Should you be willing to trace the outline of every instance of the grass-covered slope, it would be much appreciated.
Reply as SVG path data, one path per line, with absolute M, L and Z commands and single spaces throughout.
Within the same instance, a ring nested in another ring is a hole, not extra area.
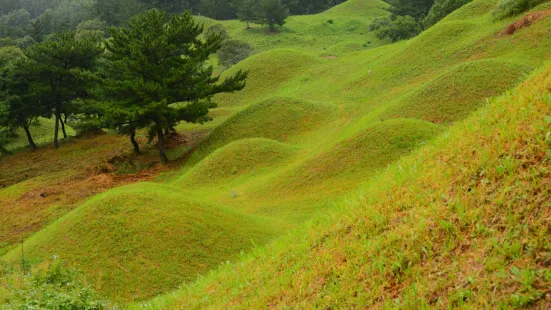
M 364 50 L 379 46 L 388 42 L 378 40 L 373 33 L 369 33 L 369 25 L 374 17 L 381 15 L 388 15 L 389 13 L 382 9 L 388 5 L 381 0 L 349 0 L 320 14 L 288 17 L 284 26 L 277 28 L 278 34 L 268 34 L 266 25 L 251 24 L 251 29 L 246 29 L 246 23 L 234 20 L 230 21 L 218 21 L 203 17 L 195 18 L 207 27 L 211 25 L 220 23 L 225 27 L 232 38 L 245 41 L 251 44 L 256 53 L 281 48 L 294 48 L 309 52 L 319 56 L 342 56 L 348 53 L 360 50 Z M 341 48 L 334 47 L 341 44 Z M 343 44 L 348 46 L 342 49 Z
M 218 149 L 209 156 L 196 165 L 192 170 L 183 177 L 182 186 L 187 187 L 194 187 L 220 185 L 226 183 L 230 183 L 241 177 L 251 177 L 264 171 L 273 169 L 297 152 L 297 148 L 291 146 L 274 140 L 258 138 L 238 140 Z
M 332 194 L 342 186 L 346 188 L 358 184 L 357 179 L 364 179 L 378 169 L 383 168 L 391 162 L 410 152 L 429 140 L 441 131 L 440 127 L 434 124 L 418 120 L 406 119 L 395 119 L 391 120 L 378 122 L 368 127 L 349 138 L 340 141 L 330 148 L 311 157 L 296 168 L 274 181 L 274 187 L 282 191 L 285 187 L 288 192 L 305 192 L 304 195 L 312 195 L 316 196 Z
M 548 308 L 551 283 L 551 252 L 549 226 L 551 215 L 551 173 L 549 166 L 551 159 L 551 63 L 515 90 L 496 100 L 465 121 L 459 123 L 426 147 L 400 160 L 375 177 L 359 192 L 343 202 L 339 210 L 317 218 L 267 246 L 257 250 L 240 262 L 224 266 L 193 284 L 148 303 L 135 304 L 133 308 L 200 309 L 255 308 L 391 308 L 416 309 L 429 307 L 446 308 L 457 307 L 468 309 L 521 307 Z
M 408 117 L 420 119 L 436 123 L 447 123 L 464 118 L 483 103 L 485 99 L 500 94 L 505 90 L 516 85 L 525 78 L 526 73 L 531 69 L 527 66 L 512 62 L 493 59 L 486 59 L 462 63 L 443 73 L 427 83 L 402 100 L 388 111 L 384 117 Z
M 246 109 L 236 114 L 217 127 L 199 146 L 191 159 L 199 158 L 233 141 L 248 138 L 262 138 L 271 139 L 282 142 L 286 142 L 292 140 L 298 136 L 303 135 L 322 126 L 331 119 L 333 113 L 335 113 L 336 107 L 330 104 L 312 102 L 290 98 L 275 97 L 261 102 Z
M 238 213 L 228 209 L 190 200 L 173 189 L 152 183 L 141 183 L 136 185 L 126 186 L 95 197 L 74 211 L 27 240 L 24 245 L 26 257 L 41 260 L 56 255 L 87 273 L 91 281 L 100 292 L 116 300 L 129 300 L 142 299 L 174 288 L 184 281 L 194 280 L 199 275 L 257 244 L 265 243 L 280 229 L 274 222 Z M 6 256 L 7 261 L 19 259 L 20 251 L 15 250 Z

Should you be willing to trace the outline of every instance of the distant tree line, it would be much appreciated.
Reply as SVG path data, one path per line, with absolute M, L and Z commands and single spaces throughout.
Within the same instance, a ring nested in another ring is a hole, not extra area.
M 432 26 L 452 12 L 473 0 L 383 0 L 391 6 L 387 10 L 392 14 L 387 17 L 380 17 L 375 19 L 370 26 L 370 31 L 375 31 L 376 36 L 380 39 L 389 39 L 393 42 L 400 40 L 412 38 L 424 30 Z
M 220 20 L 235 19 L 245 16 L 246 20 L 266 20 L 265 24 L 274 25 L 279 21 L 270 22 L 277 15 L 276 19 L 281 18 L 282 12 L 288 15 L 313 14 L 321 12 L 346 0 L 4 0 L 0 9 L 0 37 L 8 37 L 12 39 L 21 39 L 26 37 L 26 41 L 32 39 L 38 42 L 42 40 L 44 36 L 66 30 L 76 30 L 78 25 L 89 20 L 99 20 L 109 26 L 121 26 L 131 17 L 152 8 L 159 8 L 171 13 L 181 13 L 186 10 L 196 15 L 201 15 Z
M 220 49 L 224 39 L 220 33 L 212 31 L 203 35 L 203 27 L 197 24 L 189 11 L 178 14 L 169 14 L 163 9 L 152 9 L 128 19 L 124 27 L 108 27 L 109 39 L 105 41 L 102 20 L 90 20 L 79 24 L 76 30 L 57 32 L 23 48 L 12 47 L 0 48 L 0 152 L 7 153 L 6 144 L 16 136 L 18 129 L 23 131 L 31 148 L 38 148 L 32 137 L 31 126 L 44 118 L 54 118 L 53 145 L 60 148 L 60 136 L 67 137 L 65 126 L 68 121 L 79 130 L 95 130 L 103 128 L 110 128 L 121 134 L 127 135 L 135 151 L 140 152 L 139 145 L 135 138 L 137 130 L 146 130 L 150 140 L 156 139 L 161 161 L 168 161 L 165 149 L 165 137 L 180 122 L 203 122 L 208 120 L 209 109 L 217 106 L 212 97 L 218 93 L 238 91 L 244 87 L 247 72 L 239 71 L 222 79 L 213 75 L 213 67 L 207 65 L 208 57 Z

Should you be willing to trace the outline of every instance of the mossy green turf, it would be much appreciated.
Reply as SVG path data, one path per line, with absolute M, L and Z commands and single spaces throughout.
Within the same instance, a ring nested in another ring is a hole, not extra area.
M 231 34 L 267 50 L 246 60 L 227 70 L 251 69 L 248 85 L 242 92 L 217 97 L 220 107 L 212 112 L 223 116 L 206 127 L 213 131 L 193 152 L 180 171 L 159 178 L 168 198 L 158 205 L 166 208 L 171 201 L 196 202 L 206 206 L 216 206 L 225 212 L 231 210 L 241 217 L 253 216 L 261 222 L 251 222 L 251 236 L 257 235 L 267 227 L 261 219 L 267 219 L 276 226 L 275 233 L 282 232 L 281 227 L 295 226 L 319 212 L 325 212 L 349 192 L 394 161 L 422 145 L 484 104 L 485 97 L 505 92 L 551 57 L 551 18 L 544 19 L 507 37 L 497 34 L 515 19 L 494 22 L 489 14 L 496 1 L 475 0 L 412 40 L 348 54 L 337 59 L 323 59 L 323 52 L 300 41 L 289 41 L 289 32 L 264 37 L 267 43 L 263 45 L 260 39 L 264 34 L 232 28 L 243 25 L 235 21 L 225 22 Z M 173 285 L 177 278 L 171 278 L 168 285 L 164 275 L 172 272 L 181 275 L 204 272 L 215 262 L 225 260 L 216 256 L 237 248 L 212 242 L 206 250 L 214 255 L 197 259 L 203 268 L 190 264 L 171 265 L 165 256 L 155 255 L 156 251 L 164 251 L 165 237 L 160 231 L 141 227 L 127 238 L 145 238 L 146 242 L 138 244 L 149 250 L 135 250 L 136 256 L 152 263 L 141 265 L 138 259 L 128 261 L 133 266 L 115 265 L 104 267 L 82 258 L 87 249 L 102 248 L 114 260 L 125 255 L 114 243 L 112 251 L 94 242 L 112 237 L 108 222 L 91 222 L 80 219 L 82 212 L 77 209 L 68 216 L 81 224 L 83 229 L 101 235 L 86 245 L 61 246 L 70 235 L 39 233 L 27 241 L 31 256 L 42 257 L 54 252 L 88 272 L 100 288 L 115 287 L 114 281 L 102 277 L 108 270 L 130 279 L 141 279 L 134 284 L 129 279 L 123 293 L 102 289 L 108 296 L 126 299 L 149 296 L 160 291 L 159 283 L 165 283 L 164 290 Z M 298 21 L 320 21 L 333 14 L 335 25 L 354 23 L 365 15 L 366 20 L 380 13 L 378 0 L 351 0 L 321 15 L 292 18 L 286 27 L 298 27 Z M 239 294 L 248 284 L 227 283 L 234 286 L 215 291 L 216 298 L 203 294 L 208 301 L 232 303 L 231 291 Z M 138 184 L 135 199 L 157 201 L 156 186 Z M 115 205 L 124 209 L 133 202 L 128 199 L 118 199 Z M 151 211 L 136 214 L 135 221 L 147 221 Z M 180 127 L 192 131 L 201 131 L 202 125 L 187 125 Z M 47 231 L 62 231 L 61 221 L 50 226 Z M 146 280 L 138 274 L 147 272 L 154 267 L 156 272 Z M 319 29 L 319 24 L 294 29 L 297 33 L 306 29 Z M 118 195 L 118 189 L 102 195 L 103 199 Z M 280 287 L 272 282 L 267 290 L 277 291 Z M 352 8 L 370 8 L 370 12 L 357 12 Z M 203 237 L 207 238 L 214 232 L 205 229 Z M 237 227 L 220 227 L 229 233 Z M 13 260 L 19 255 L 14 251 L 8 257 Z M 307 243 L 297 243 L 296 247 L 309 247 Z M 549 9 L 548 3 L 535 9 Z M 286 49 L 268 50 L 274 46 Z M 275 272 L 267 276 L 277 279 Z

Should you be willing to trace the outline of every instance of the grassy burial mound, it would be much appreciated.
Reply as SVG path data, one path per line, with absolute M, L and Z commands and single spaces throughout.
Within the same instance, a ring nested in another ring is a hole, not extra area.
M 241 251 L 247 251 L 255 244 L 265 243 L 280 229 L 273 222 L 235 212 L 226 208 L 189 200 L 175 189 L 152 183 L 141 183 L 116 189 L 95 197 L 25 242 L 25 255 L 28 260 L 40 260 L 56 255 L 85 272 L 90 280 L 101 293 L 117 301 L 143 299 L 174 288 L 184 281 L 194 280 L 199 275 L 227 260 L 235 258 Z M 4 257 L 9 261 L 15 261 L 21 257 L 19 248 Z
M 182 177 L 181 185 L 185 187 L 218 186 L 233 182 L 237 179 L 242 178 L 249 178 L 273 169 L 284 162 L 298 151 L 298 149 L 289 145 L 269 139 L 257 138 L 246 139 L 238 140 L 218 149 L 199 163 L 190 171 Z
M 490 59 L 463 62 L 430 81 L 402 100 L 395 107 L 391 107 L 383 117 L 408 117 L 421 119 L 435 123 L 449 123 L 464 118 L 483 104 L 485 99 L 500 94 L 514 86 L 524 79 L 530 67 L 509 61 Z

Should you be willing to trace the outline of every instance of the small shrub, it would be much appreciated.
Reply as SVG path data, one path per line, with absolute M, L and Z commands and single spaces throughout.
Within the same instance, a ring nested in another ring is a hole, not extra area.
M 369 31 L 375 31 L 379 29 L 384 26 L 390 26 L 391 22 L 391 21 L 389 18 L 380 16 L 381 17 L 376 17 L 369 26 Z
M 326 23 L 330 24 L 334 24 L 334 20 L 332 19 L 330 19 L 326 21 L 328 22 Z
M 228 67 L 236 64 L 241 61 L 245 59 L 250 55 L 252 51 L 252 47 L 246 42 L 241 41 L 237 40 L 227 40 L 222 43 L 222 46 L 218 52 L 218 55 L 220 63 L 221 64 Z
M 91 310 L 107 308 L 107 303 L 98 298 L 95 292 L 85 283 L 81 274 L 65 266 L 61 260 L 56 259 L 45 269 L 35 268 L 31 273 L 23 275 L 16 270 L 3 267 L 0 273 L 0 286 L 7 287 L 6 291 L 2 292 L 2 300 L 6 305 L 8 310 L 12 308 L 25 309 L 84 309 Z
M 225 41 L 229 39 L 229 35 L 225 27 L 221 24 L 216 24 L 207 28 L 204 35 L 207 37 L 215 35 L 217 35 L 221 37 L 223 41 Z
M 401 40 L 412 38 L 421 32 L 421 27 L 413 17 L 409 16 L 397 16 L 396 19 L 391 22 L 390 21 L 390 25 L 380 27 L 376 32 L 376 36 L 380 39 L 390 38 L 394 42 Z
M 514 16 L 524 12 L 540 4 L 545 2 L 547 0 L 500 0 L 492 12 L 493 17 L 495 20 L 499 20 Z

